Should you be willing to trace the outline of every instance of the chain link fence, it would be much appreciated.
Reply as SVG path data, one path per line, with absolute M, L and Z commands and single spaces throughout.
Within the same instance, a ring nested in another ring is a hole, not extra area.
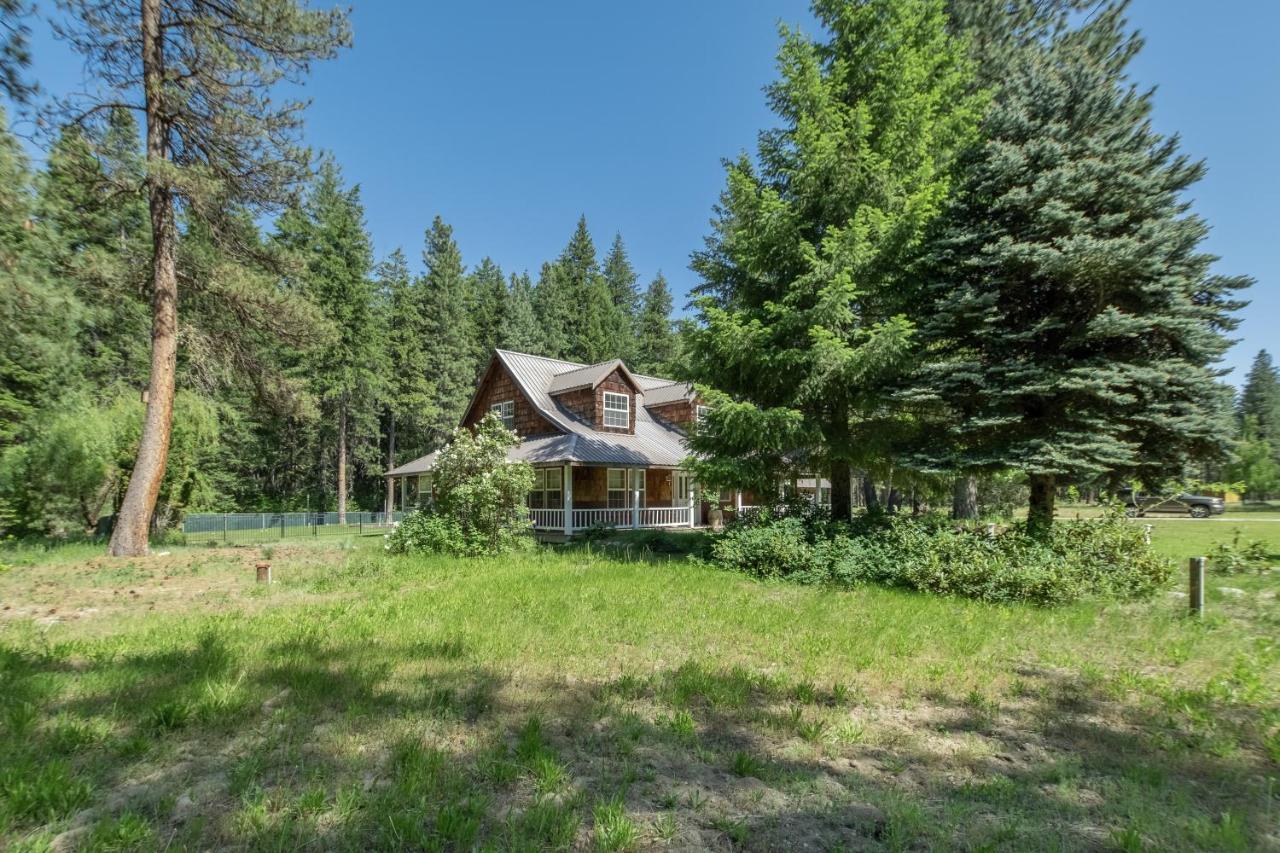
M 388 532 L 403 518 L 404 513 L 361 512 L 349 511 L 342 520 L 337 512 L 248 513 L 197 513 L 186 516 L 182 524 L 182 532 L 189 543 L 251 543 L 335 536 L 369 535 Z

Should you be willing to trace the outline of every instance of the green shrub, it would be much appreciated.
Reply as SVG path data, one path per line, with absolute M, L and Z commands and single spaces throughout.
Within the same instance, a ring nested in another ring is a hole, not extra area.
M 1053 606 L 1092 596 L 1127 599 L 1148 596 L 1168 582 L 1173 567 L 1144 544 L 1141 530 L 1116 512 L 1099 519 L 1058 523 L 1047 540 L 1035 539 L 1019 525 L 993 536 L 931 518 L 867 516 L 848 526 L 825 523 L 808 524 L 800 518 L 768 516 L 730 528 L 713 546 L 713 558 L 727 567 L 761 578 L 785 578 L 802 583 L 825 583 L 848 586 L 871 583 L 995 602 L 1025 602 Z
M 389 539 L 387 549 L 394 553 L 421 552 L 469 555 L 502 553 L 531 545 L 527 498 L 534 481 L 534 471 L 528 463 L 507 461 L 507 450 L 519 444 L 519 438 L 491 412 L 473 431 L 463 428 L 456 429 L 451 440 L 439 453 L 432 473 L 433 497 L 429 506 L 405 519 Z
M 1236 529 L 1231 542 L 1220 542 L 1215 545 L 1210 558 L 1212 567 L 1216 571 L 1229 574 L 1235 574 L 1266 571 L 1270 564 L 1269 549 L 1263 541 L 1255 540 L 1241 541 L 1241 531 Z

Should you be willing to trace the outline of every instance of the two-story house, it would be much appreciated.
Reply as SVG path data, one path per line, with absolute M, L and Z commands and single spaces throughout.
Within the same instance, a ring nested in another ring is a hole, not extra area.
M 703 522 L 704 506 L 691 479 L 681 466 L 688 455 L 684 428 L 698 417 L 698 397 L 687 383 L 632 373 L 621 360 L 588 365 L 500 350 L 492 357 L 461 423 L 470 428 L 492 410 L 521 437 L 521 444 L 509 452 L 510 459 L 528 461 L 535 469 L 535 486 L 530 498 L 530 513 L 536 530 L 569 534 L 591 526 L 646 527 L 696 526 Z M 388 471 L 388 511 L 415 506 L 429 488 L 429 477 L 435 458 L 433 453 Z M 713 498 L 741 509 L 741 492 Z

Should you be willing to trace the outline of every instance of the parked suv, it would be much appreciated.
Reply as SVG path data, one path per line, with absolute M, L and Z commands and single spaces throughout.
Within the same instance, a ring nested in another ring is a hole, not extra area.
M 1185 493 L 1174 496 L 1158 496 L 1126 489 L 1117 493 L 1117 497 L 1124 503 L 1130 516 L 1140 517 L 1152 514 L 1186 514 L 1193 518 L 1203 518 L 1224 513 L 1225 504 L 1222 498 L 1189 494 Z

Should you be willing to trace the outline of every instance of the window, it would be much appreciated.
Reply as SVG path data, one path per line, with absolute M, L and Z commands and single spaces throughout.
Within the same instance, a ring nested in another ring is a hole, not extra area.
M 688 472 L 678 471 L 675 475 L 675 485 L 673 498 L 680 505 L 685 504 L 691 496 L 691 478 Z
M 705 405 L 698 405 L 696 408 L 696 419 L 698 423 L 702 423 L 709 411 L 710 411 L 710 407 Z
M 559 509 L 563 507 L 563 495 L 562 491 L 563 471 L 559 468 L 540 468 L 535 470 L 534 486 L 529 495 L 529 507 L 536 509 Z
M 632 506 L 631 495 L 633 488 L 639 488 L 639 506 L 645 506 L 645 474 L 644 470 L 624 469 L 612 469 L 607 469 L 607 504 L 609 508 L 628 508 Z
M 507 429 L 514 429 L 515 415 L 515 404 L 513 399 L 491 404 L 490 411 L 496 412 Z
M 605 392 L 603 396 L 604 405 L 603 422 L 604 427 L 630 429 L 629 395 L 609 392 Z

